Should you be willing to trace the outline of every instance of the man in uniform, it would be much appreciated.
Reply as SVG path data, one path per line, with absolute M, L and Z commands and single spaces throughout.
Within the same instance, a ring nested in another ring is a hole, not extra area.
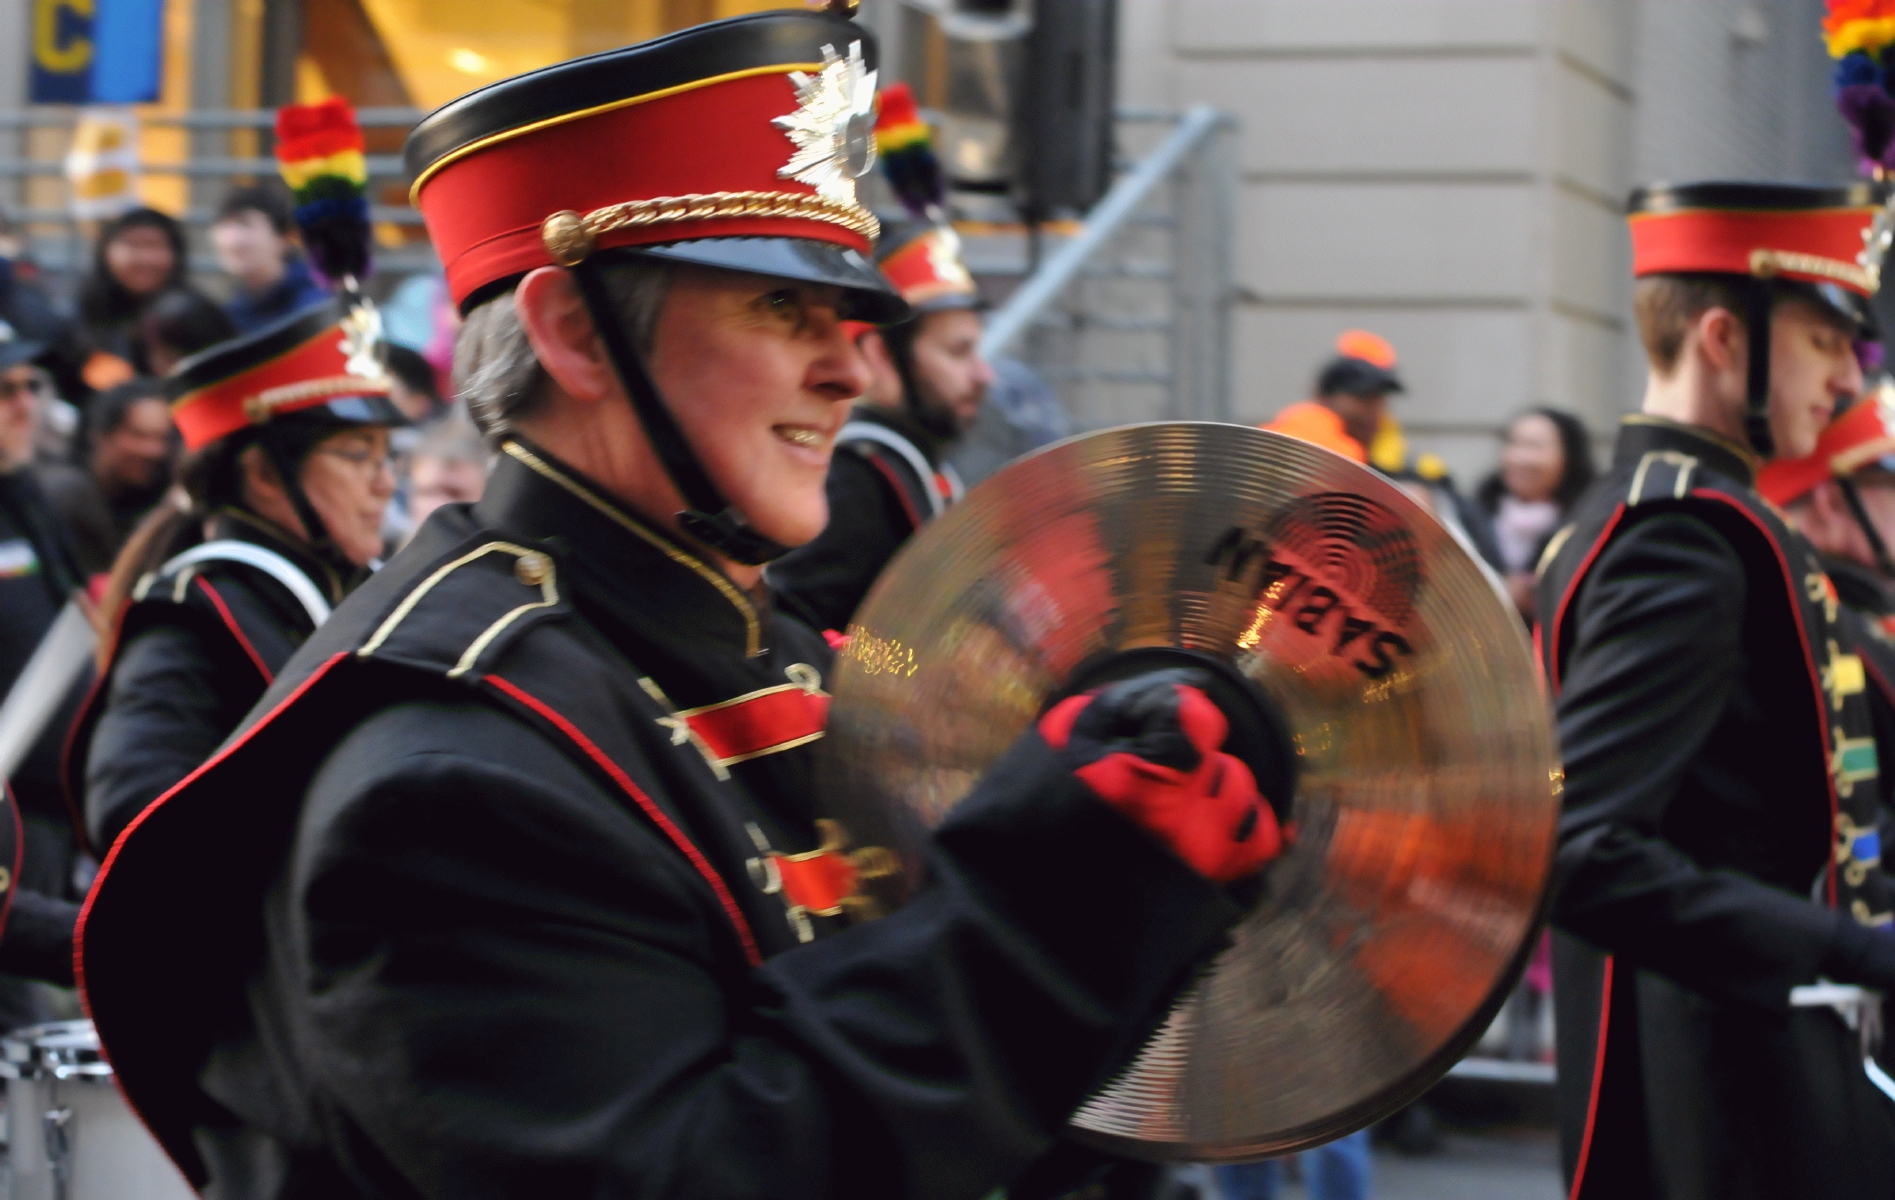
M 916 894 L 880 920 L 858 883 L 891 870 L 888 851 L 854 846 L 810 785 L 831 660 L 822 637 L 772 609 L 760 564 L 821 531 L 829 450 L 866 378 L 842 320 L 898 321 L 907 311 L 866 257 L 875 223 L 853 198 L 873 91 L 873 41 L 837 15 L 778 10 L 737 18 L 525 75 L 464 97 L 421 122 L 406 147 L 418 202 L 466 320 L 457 345 L 462 394 L 501 456 L 479 504 L 447 506 L 304 645 L 229 744 L 121 834 L 99 876 L 82 928 L 81 985 L 124 1092 L 191 1179 L 240 1197 L 978 1197 L 1054 1185 L 1050 1152 L 1074 1107 L 1126 1063 L 1243 912 L 1229 890 L 1278 851 L 1277 829 L 1244 764 L 1219 749 L 1227 723 L 1200 691 L 1167 676 L 1136 678 L 1053 707 L 933 837 Z
M 1638 324 L 1650 365 L 1643 410 L 1621 426 L 1613 469 L 1582 498 L 1543 558 L 1538 639 L 1557 712 L 1566 774 L 1553 903 L 1562 1146 L 1575 1197 L 1775 1198 L 1889 1195 L 1895 1188 L 1895 1106 L 1867 1077 L 1860 1037 L 1830 1008 L 1793 1006 L 1793 989 L 1824 979 L 1885 990 L 1895 986 L 1895 936 L 1876 844 L 1877 762 L 1862 668 L 1839 624 L 1835 590 L 1815 553 L 1750 486 L 1763 457 L 1809 455 L 1832 410 L 1862 389 L 1853 340 L 1862 333 L 1875 275 L 1858 261 L 1875 202 L 1868 189 L 1705 183 L 1637 191 L 1630 200 Z
M 856 341 L 868 369 L 869 385 L 841 432 L 826 484 L 831 522 L 821 535 L 770 566 L 770 579 L 791 611 L 819 629 L 844 630 L 875 579 L 912 534 L 961 496 L 960 480 L 942 457 L 949 443 L 971 426 L 995 374 L 980 354 L 980 299 L 950 228 L 919 222 L 883 241 L 878 263 L 915 315 L 893 326 L 858 326 Z

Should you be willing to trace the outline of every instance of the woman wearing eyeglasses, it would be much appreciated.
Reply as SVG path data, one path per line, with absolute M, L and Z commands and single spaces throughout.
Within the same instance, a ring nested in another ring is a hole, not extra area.
M 100 678 L 75 727 L 65 758 L 66 785 L 93 851 L 101 855 L 144 808 L 199 765 L 234 730 L 292 654 L 380 554 L 383 511 L 396 486 L 388 455 L 389 428 L 407 423 L 394 404 L 373 343 L 360 336 L 356 322 L 328 306 L 183 360 L 166 383 L 186 451 L 172 499 L 146 519 L 115 562 L 103 605 L 117 632 L 102 645 Z

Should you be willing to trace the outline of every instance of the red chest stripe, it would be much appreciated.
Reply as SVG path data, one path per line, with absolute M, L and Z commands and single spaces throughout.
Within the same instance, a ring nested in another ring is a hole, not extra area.
M 828 916 L 840 913 L 843 900 L 855 892 L 858 872 L 854 864 L 844 853 L 825 849 L 798 855 L 775 855 L 775 862 L 781 878 L 784 892 L 791 903 L 818 915 Z
M 676 713 L 722 766 L 800 746 L 821 737 L 825 729 L 829 696 L 824 692 L 788 683 L 717 704 Z

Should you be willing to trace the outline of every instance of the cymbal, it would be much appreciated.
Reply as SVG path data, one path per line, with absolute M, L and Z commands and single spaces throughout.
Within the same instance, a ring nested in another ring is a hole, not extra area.
M 1133 1063 L 1073 1115 L 1071 1136 L 1117 1154 L 1149 1160 L 1238 1161 L 1309 1148 L 1394 1112 L 1443 1075 L 1488 1026 L 1532 950 L 1548 884 L 1562 778 L 1552 723 L 1520 621 L 1475 562 L 1435 518 L 1382 476 L 1332 453 L 1274 433 L 1234 425 L 1160 422 L 1074 437 L 1005 468 L 916 535 L 863 603 L 832 679 L 828 734 L 818 748 L 818 784 L 857 843 L 890 847 L 903 865 L 891 903 L 916 886 L 926 835 L 1061 691 L 1125 650 L 1184 650 L 1254 684 L 1293 749 L 1293 795 L 1271 797 L 1296 822 L 1296 843 L 1265 871 L 1261 898 L 1210 970 L 1185 993 Z

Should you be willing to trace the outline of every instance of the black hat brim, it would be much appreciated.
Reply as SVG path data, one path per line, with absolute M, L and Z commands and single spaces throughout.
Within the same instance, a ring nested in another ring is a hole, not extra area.
M 1331 361 L 1320 374 L 1317 385 L 1318 395 L 1345 394 L 1360 397 L 1371 397 L 1402 393 L 1406 390 L 1399 377 L 1394 371 L 1362 359 L 1351 357 L 1339 357 Z
M 1870 299 L 1842 286 L 1831 283 L 1811 283 L 1798 286 L 1795 290 L 1849 325 L 1858 339 L 1880 341 L 1881 333 Z
M 844 290 L 847 299 L 843 318 L 887 325 L 908 319 L 913 311 L 872 261 L 851 248 L 805 238 L 773 237 L 715 237 L 619 249 L 611 253 L 634 255 L 697 266 L 746 272 L 791 280 L 836 286 Z
M 324 403 L 283 413 L 273 418 L 273 422 L 301 421 L 335 427 L 339 429 L 364 426 L 405 427 L 413 423 L 388 396 L 374 394 L 335 397 Z

